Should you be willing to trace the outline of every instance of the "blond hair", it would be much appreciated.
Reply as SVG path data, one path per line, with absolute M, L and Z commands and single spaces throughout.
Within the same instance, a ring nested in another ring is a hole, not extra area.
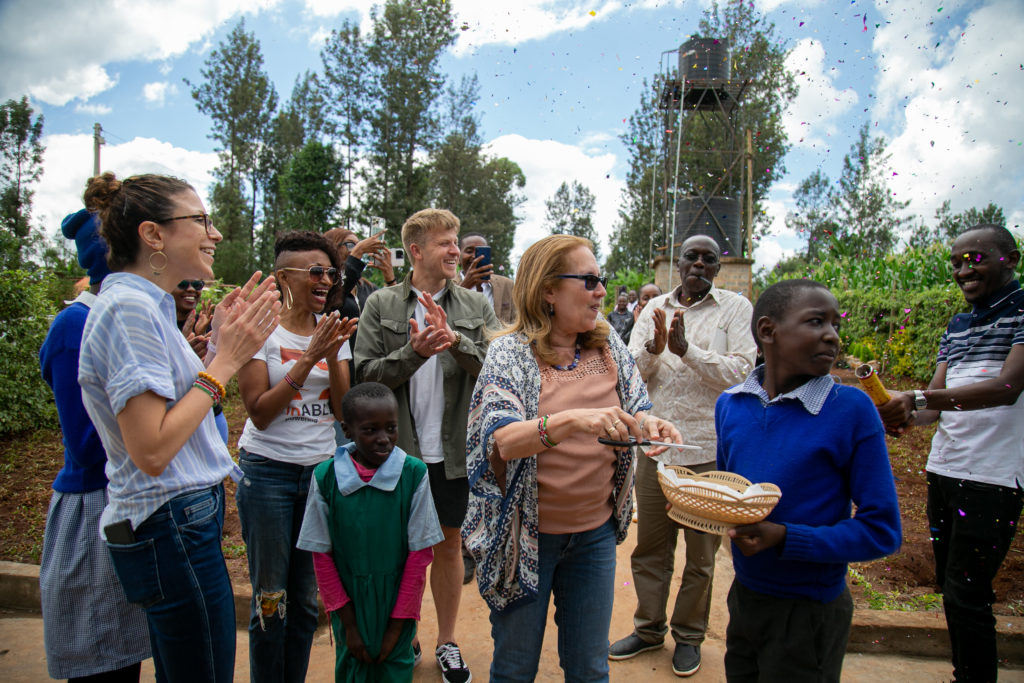
M 436 231 L 448 231 L 453 230 L 458 234 L 460 226 L 460 219 L 447 209 L 428 208 L 416 212 L 406 220 L 401 229 L 401 236 L 404 248 L 408 251 L 413 243 L 422 246 L 424 241 L 429 234 Z
M 498 332 L 496 336 L 518 333 L 524 335 L 529 343 L 533 344 L 538 358 L 549 364 L 557 364 L 559 359 L 550 342 L 552 327 L 550 306 L 544 297 L 546 291 L 553 289 L 563 282 L 557 276 L 566 273 L 568 254 L 579 247 L 593 250 L 593 243 L 587 239 L 570 235 L 553 235 L 542 239 L 530 246 L 520 259 L 512 292 L 516 314 L 512 323 Z M 600 348 L 606 343 L 610 330 L 609 324 L 599 318 L 594 329 L 578 334 L 577 341 L 583 349 Z

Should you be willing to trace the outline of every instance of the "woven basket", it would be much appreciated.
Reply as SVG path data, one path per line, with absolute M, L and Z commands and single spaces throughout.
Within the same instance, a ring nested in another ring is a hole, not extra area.
M 730 487 L 736 491 L 735 495 L 685 482 L 680 486 L 675 486 L 659 471 L 658 476 L 663 493 L 672 506 L 667 515 L 678 523 L 703 531 L 716 534 L 724 534 L 732 527 L 759 522 L 768 516 L 781 497 L 781 490 L 772 483 L 761 483 L 765 493 L 743 499 L 742 495 L 751 484 L 746 478 L 730 472 L 714 471 L 698 474 L 687 468 L 679 466 L 665 466 L 675 472 L 677 477 L 686 480 L 707 480 Z

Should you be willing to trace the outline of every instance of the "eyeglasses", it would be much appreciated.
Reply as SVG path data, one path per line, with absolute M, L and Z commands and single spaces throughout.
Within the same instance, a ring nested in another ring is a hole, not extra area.
M 563 274 L 556 276 L 561 279 L 578 279 L 584 281 L 585 290 L 594 291 L 599 283 L 603 287 L 607 286 L 608 278 L 591 274 Z
M 681 256 L 685 260 L 695 263 L 699 260 L 702 260 L 705 265 L 710 266 L 716 265 L 719 261 L 719 257 L 712 253 L 700 253 L 693 251 L 687 251 Z
M 351 241 L 346 241 L 342 243 L 342 246 L 351 251 L 352 250 L 357 246 L 357 241 L 353 241 L 349 240 Z
M 287 267 L 282 268 L 279 270 L 286 270 L 304 272 L 308 273 L 310 281 L 315 282 L 320 281 L 326 273 L 329 280 L 333 282 L 338 274 L 338 269 L 333 267 L 325 268 L 319 265 L 315 265 L 307 268 Z
M 177 288 L 182 290 L 186 290 L 190 288 L 198 292 L 202 290 L 205 285 L 205 281 L 196 279 L 198 280 L 183 280 L 177 284 Z
M 209 214 L 205 213 L 160 219 L 153 222 L 164 223 L 180 220 L 190 220 L 203 225 L 208 237 L 212 237 L 213 223 Z

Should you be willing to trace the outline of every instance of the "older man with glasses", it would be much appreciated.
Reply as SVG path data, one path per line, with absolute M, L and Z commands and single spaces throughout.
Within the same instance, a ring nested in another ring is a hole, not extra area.
M 680 285 L 667 294 L 651 298 L 640 314 L 631 334 L 629 348 L 649 389 L 654 414 L 673 422 L 689 443 L 703 448 L 699 451 L 676 451 L 679 463 L 697 472 L 714 470 L 716 454 L 714 410 L 716 400 L 723 390 L 742 381 L 754 363 L 756 348 L 750 329 L 752 306 L 747 299 L 712 285 L 720 267 L 720 248 L 708 236 L 696 235 L 684 240 L 678 265 Z M 638 542 L 631 558 L 633 581 L 638 600 L 633 633 L 610 645 L 609 659 L 624 660 L 648 650 L 660 649 L 670 626 L 676 644 L 671 663 L 677 676 L 692 676 L 700 667 L 700 647 L 706 633 L 716 553 L 722 537 L 685 528 L 686 563 L 670 623 L 666 623 L 666 604 L 671 587 L 678 527 L 665 513 L 666 501 L 657 479 L 656 465 L 647 458 L 638 458 L 636 488 L 638 515 Z

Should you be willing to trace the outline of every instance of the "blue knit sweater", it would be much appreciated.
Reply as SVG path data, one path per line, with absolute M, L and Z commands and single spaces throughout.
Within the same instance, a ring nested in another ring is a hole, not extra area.
M 78 365 L 82 336 L 89 309 L 84 303 L 75 302 L 56 315 L 39 353 L 40 362 L 43 378 L 53 391 L 63 435 L 65 450 L 65 461 L 52 486 L 55 490 L 66 493 L 82 493 L 105 488 L 108 482 L 104 469 L 107 461 L 106 454 L 95 428 L 84 408 L 78 377 Z
M 848 562 L 876 559 L 898 550 L 901 539 L 900 515 L 880 417 L 868 397 L 857 388 L 833 385 L 818 416 L 810 413 L 798 399 L 786 398 L 764 405 L 759 397 L 749 393 L 722 394 L 716 405 L 717 468 L 737 473 L 754 482 L 772 482 L 781 488 L 782 498 L 767 520 L 786 525 L 785 545 L 746 557 L 734 548 L 734 566 L 737 580 L 751 590 L 783 598 L 808 598 L 822 602 L 834 600 L 844 589 Z M 851 502 L 857 506 L 857 514 L 851 518 Z

